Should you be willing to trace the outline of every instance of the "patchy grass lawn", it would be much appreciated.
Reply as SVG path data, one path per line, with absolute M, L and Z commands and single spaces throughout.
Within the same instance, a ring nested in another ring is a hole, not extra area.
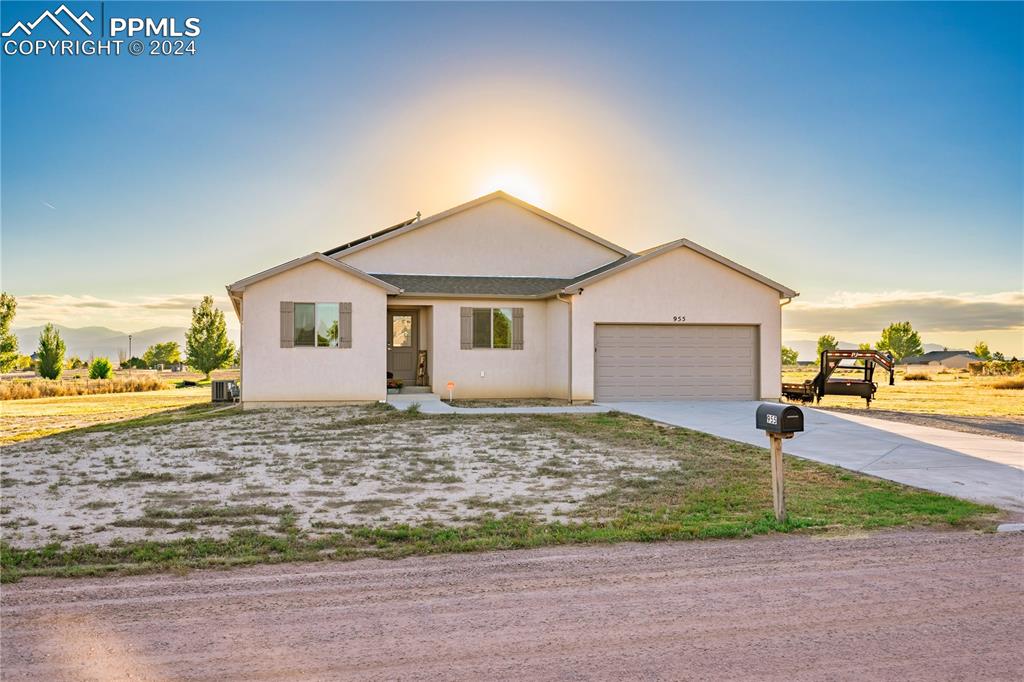
M 5 401 L 0 402 L 0 445 L 42 437 L 87 426 L 124 420 L 210 402 L 210 388 L 193 388 L 189 389 L 154 391 L 138 393 L 102 394 Z
M 995 509 L 882 481 L 813 462 L 787 458 L 789 522 L 778 525 L 772 516 L 768 456 L 762 449 L 617 413 L 574 415 L 411 415 L 382 406 L 251 411 L 186 411 L 172 423 L 157 415 L 4 447 L 2 519 L 5 539 L 0 556 L 4 581 L 27 575 L 76 575 L 328 558 L 391 557 L 441 552 L 530 547 L 551 544 L 749 536 L 769 532 L 842 530 L 914 525 L 988 527 L 999 514 Z
M 888 386 L 888 375 L 883 371 L 876 371 L 875 378 L 879 386 L 871 409 L 916 413 L 982 417 L 1024 417 L 1024 393 L 1020 390 L 995 388 L 997 384 L 1007 381 L 1008 377 L 994 377 L 972 376 L 967 372 L 937 373 L 930 374 L 931 380 L 911 381 L 904 379 L 904 371 L 900 369 L 897 373 L 895 386 Z M 865 401 L 860 398 L 830 395 L 823 398 L 820 407 L 833 407 L 865 410 Z M 813 368 L 785 369 L 782 375 L 782 382 L 801 382 L 813 378 L 817 372 L 817 366 Z

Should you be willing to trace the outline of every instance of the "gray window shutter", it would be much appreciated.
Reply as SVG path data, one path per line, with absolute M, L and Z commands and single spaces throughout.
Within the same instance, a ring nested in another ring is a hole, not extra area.
M 523 308 L 512 308 L 512 343 L 511 348 L 514 350 L 523 350 Z
M 352 348 L 352 306 L 351 302 L 341 302 L 339 305 L 339 348 Z
M 473 308 L 469 307 L 460 307 L 461 337 L 461 349 L 473 349 Z
M 280 302 L 280 348 L 290 348 L 294 347 L 294 302 Z

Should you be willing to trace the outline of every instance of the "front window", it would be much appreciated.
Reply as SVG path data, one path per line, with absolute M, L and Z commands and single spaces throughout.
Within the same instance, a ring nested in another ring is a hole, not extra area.
M 512 347 L 512 308 L 496 308 L 492 310 L 492 348 L 498 348 L 507 349 Z
M 475 308 L 473 311 L 473 348 L 491 348 L 491 332 L 490 309 L 486 308 Z
M 512 345 L 512 323 L 513 313 L 511 308 L 473 308 L 473 348 L 511 349 Z
M 339 344 L 339 305 L 335 303 L 294 303 L 294 347 L 330 347 L 337 348 Z
M 294 346 L 302 346 L 311 347 L 315 345 L 315 304 L 311 303 L 294 303 Z
M 319 347 L 338 347 L 339 335 L 339 307 L 337 303 L 317 303 L 315 311 L 316 315 L 316 345 Z

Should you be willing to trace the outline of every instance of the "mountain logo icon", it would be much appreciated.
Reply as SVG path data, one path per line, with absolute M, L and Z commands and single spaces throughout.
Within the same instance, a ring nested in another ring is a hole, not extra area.
M 26 23 L 21 21 L 16 22 L 9 30 L 2 33 L 2 37 L 11 37 L 20 30 L 26 36 L 30 36 L 35 29 L 45 20 L 49 20 L 66 35 L 71 36 L 71 31 L 59 20 L 58 15 L 63 15 L 66 21 L 70 21 L 88 35 L 92 36 L 92 31 L 84 24 L 85 19 L 91 22 L 95 19 L 87 10 L 80 15 L 76 15 L 63 3 L 56 11 L 45 10 L 35 21 Z

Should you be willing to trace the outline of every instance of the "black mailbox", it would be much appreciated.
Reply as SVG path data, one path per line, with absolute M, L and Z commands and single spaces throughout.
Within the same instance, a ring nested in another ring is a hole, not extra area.
M 789 433 L 802 432 L 804 428 L 804 419 L 802 411 L 794 405 L 776 404 L 761 404 L 756 411 L 756 427 L 769 433 Z

